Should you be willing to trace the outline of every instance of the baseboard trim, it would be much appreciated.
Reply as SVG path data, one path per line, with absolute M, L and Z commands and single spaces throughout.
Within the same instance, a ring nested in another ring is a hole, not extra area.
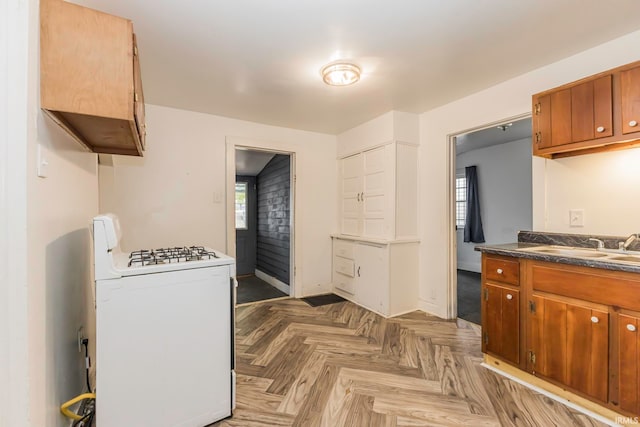
M 447 319 L 446 313 L 442 313 L 440 307 L 434 303 L 429 302 L 421 298 L 418 301 L 418 305 L 417 309 L 418 309 L 430 315 L 439 317 L 443 319 Z
M 616 420 L 624 418 L 622 414 L 601 406 L 596 403 L 575 394 L 553 384 L 551 384 L 535 376 L 511 366 L 491 356 L 485 354 L 481 366 L 518 383 L 534 391 L 544 395 L 556 401 L 593 418 L 605 424 L 612 426 L 620 426 Z
M 255 268 L 255 276 L 268 283 L 279 290 L 290 296 L 290 286 L 272 276 L 269 275 Z

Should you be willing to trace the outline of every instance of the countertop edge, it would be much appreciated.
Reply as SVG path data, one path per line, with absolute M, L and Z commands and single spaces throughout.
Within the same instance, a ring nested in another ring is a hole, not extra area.
M 479 245 L 474 248 L 477 251 L 490 254 L 515 257 L 541 261 L 580 266 L 615 271 L 620 271 L 634 273 L 640 273 L 640 265 L 632 265 L 593 259 L 570 257 L 526 251 L 520 249 L 546 245 L 523 243 L 514 243 L 503 245 Z M 517 245 L 519 247 L 508 247 Z

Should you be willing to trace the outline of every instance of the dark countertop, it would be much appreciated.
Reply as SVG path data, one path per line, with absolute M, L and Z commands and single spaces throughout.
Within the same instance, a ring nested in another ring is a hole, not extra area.
M 640 273 L 640 264 L 635 264 L 615 261 L 599 258 L 585 258 L 573 257 L 522 250 L 525 249 L 540 246 L 548 246 L 543 244 L 518 242 L 520 243 L 514 243 L 490 245 L 477 245 L 474 250 L 485 253 L 543 261 L 603 269 L 617 271 L 622 271 L 636 273 Z M 630 255 L 640 255 L 640 253 L 631 253 Z

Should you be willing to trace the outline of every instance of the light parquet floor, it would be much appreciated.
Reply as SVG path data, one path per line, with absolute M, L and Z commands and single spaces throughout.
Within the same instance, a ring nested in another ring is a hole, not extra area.
M 481 367 L 480 327 L 462 320 L 447 321 L 418 312 L 387 320 L 350 302 L 312 308 L 300 300 L 288 299 L 245 306 L 237 309 L 236 336 L 237 407 L 233 416 L 214 425 L 221 427 L 284 426 L 361 426 L 365 427 L 444 426 L 602 426 L 597 421 Z

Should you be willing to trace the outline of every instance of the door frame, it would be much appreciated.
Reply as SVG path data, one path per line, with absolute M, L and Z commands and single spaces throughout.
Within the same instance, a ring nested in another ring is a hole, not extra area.
M 531 111 L 525 113 L 498 120 L 493 122 L 467 129 L 458 131 L 447 135 L 447 201 L 448 247 L 448 284 L 446 310 L 447 319 L 455 319 L 457 315 L 457 249 L 456 210 L 455 211 L 456 197 L 456 192 L 455 187 L 457 170 L 456 169 L 456 138 L 465 134 L 494 127 L 509 122 L 516 121 L 532 117 Z M 534 180 L 536 173 L 532 169 L 532 187 L 535 185 Z M 535 217 L 535 211 L 531 214 Z
M 0 3 L 0 43 L 7 49 L 0 49 L 0 425 L 26 425 L 34 420 L 34 405 L 39 406 L 31 398 L 30 384 L 29 343 L 32 339 L 29 335 L 27 261 L 27 188 L 28 156 L 28 145 L 33 135 L 35 123 L 32 116 L 37 107 L 34 91 L 34 75 L 37 71 L 37 63 L 30 62 L 34 58 L 30 32 L 37 23 L 37 2 L 11 0 Z
M 296 270 L 296 260 L 300 254 L 300 235 L 296 231 L 296 184 L 296 161 L 297 149 L 291 145 L 282 142 L 257 140 L 235 137 L 226 137 L 226 242 L 226 253 L 235 258 L 236 254 L 235 204 L 235 179 L 236 175 L 235 156 L 236 149 L 267 152 L 277 154 L 289 155 L 290 159 L 290 263 L 289 296 L 300 299 L 302 287 L 296 286 L 296 277 L 301 277 L 301 273 Z

